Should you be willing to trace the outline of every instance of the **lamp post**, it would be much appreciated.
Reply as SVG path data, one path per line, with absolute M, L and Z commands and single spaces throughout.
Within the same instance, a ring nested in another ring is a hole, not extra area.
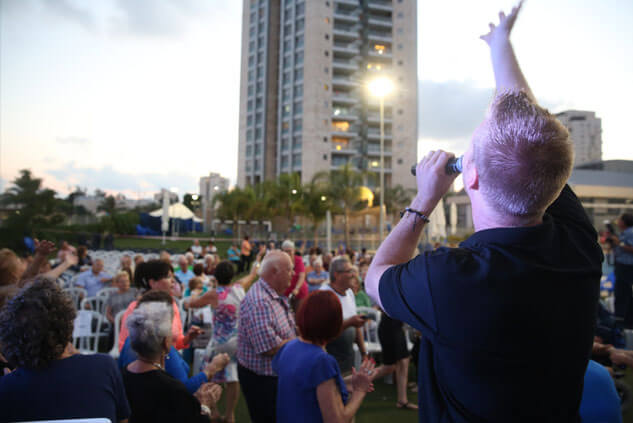
M 382 242 L 384 233 L 385 220 L 384 211 L 384 101 L 385 97 L 391 93 L 393 89 L 393 83 L 388 77 L 381 76 L 370 81 L 368 87 L 371 94 L 379 99 L 380 119 L 380 167 L 379 171 L 380 189 L 379 231 L 379 242 Z

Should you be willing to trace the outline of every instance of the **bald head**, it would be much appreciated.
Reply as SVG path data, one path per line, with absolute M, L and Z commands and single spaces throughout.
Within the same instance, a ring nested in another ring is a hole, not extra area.
M 288 255 L 282 251 L 273 251 L 266 254 L 266 255 L 262 263 L 261 274 L 262 279 L 268 283 L 280 296 L 290 285 L 293 273 L 293 264 Z

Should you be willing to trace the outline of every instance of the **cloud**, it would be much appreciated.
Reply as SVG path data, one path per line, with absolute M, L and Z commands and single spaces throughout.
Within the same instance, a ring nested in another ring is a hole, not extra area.
M 119 171 L 108 165 L 101 168 L 93 168 L 77 166 L 75 162 L 69 162 L 60 168 L 44 171 L 60 182 L 70 186 L 78 185 L 88 187 L 90 191 L 97 188 L 110 192 L 127 192 L 140 193 L 142 197 L 147 197 L 163 188 L 177 187 L 180 192 L 198 192 L 196 188 L 198 177 L 179 172 L 151 173 L 131 173 Z
M 449 81 L 445 82 L 419 81 L 419 118 L 418 125 L 420 138 L 447 139 L 458 139 L 469 136 L 482 120 L 493 93 L 492 88 L 479 88 L 469 82 Z
M 213 7 L 214 11 L 221 5 L 213 4 L 207 0 L 117 0 L 116 4 L 119 12 L 118 16 L 110 18 L 111 29 L 116 34 L 126 34 L 146 36 L 169 36 L 178 35 L 186 30 L 192 19 L 200 19 L 209 13 Z
M 91 142 L 88 138 L 82 137 L 72 136 L 68 136 L 66 137 L 58 137 L 56 138 L 56 142 L 62 144 L 84 145 L 91 143 L 89 142 Z
M 90 11 L 78 7 L 67 0 L 44 0 L 43 3 L 49 11 L 61 17 L 77 23 L 89 31 L 94 31 L 96 27 L 94 17 Z

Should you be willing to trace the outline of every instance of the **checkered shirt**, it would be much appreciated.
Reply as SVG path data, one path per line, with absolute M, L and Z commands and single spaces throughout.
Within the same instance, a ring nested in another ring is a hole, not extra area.
M 286 297 L 279 295 L 261 278 L 247 293 L 240 306 L 238 333 L 238 340 L 237 359 L 241 365 L 260 375 L 276 376 L 272 369 L 272 356 L 267 356 L 262 353 L 272 349 L 278 345 L 284 340 L 296 337 L 296 329 L 295 320 Z

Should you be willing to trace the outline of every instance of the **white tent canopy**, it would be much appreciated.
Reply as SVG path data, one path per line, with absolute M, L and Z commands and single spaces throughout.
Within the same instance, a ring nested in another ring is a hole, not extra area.
M 182 203 L 176 203 L 169 206 L 168 210 L 168 214 L 169 218 L 176 219 L 181 219 L 185 220 L 192 219 L 196 222 L 202 222 L 203 220 L 195 216 L 193 212 Z M 157 217 L 163 216 L 163 209 L 161 208 L 154 211 L 150 212 L 150 216 Z

